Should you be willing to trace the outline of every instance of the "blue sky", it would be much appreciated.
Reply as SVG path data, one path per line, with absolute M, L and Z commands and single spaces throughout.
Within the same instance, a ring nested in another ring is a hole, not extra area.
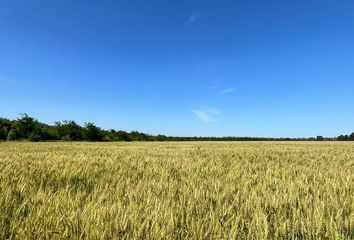
M 123 1 L 43 0 L 1 0 L 0 5 L 0 117 L 14 118 L 25 112 L 46 123 L 72 118 L 81 124 L 90 121 L 104 128 L 142 131 L 146 133 L 188 136 L 243 136 L 302 137 L 321 135 L 333 136 L 354 131 L 354 1 L 302 0 L 284 1 L 276 0 L 237 0 L 233 1 L 215 0 L 144 1 L 130 0 Z

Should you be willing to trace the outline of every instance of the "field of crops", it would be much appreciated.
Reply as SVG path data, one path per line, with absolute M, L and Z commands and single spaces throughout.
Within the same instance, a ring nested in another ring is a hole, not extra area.
M 274 239 L 354 239 L 354 143 L 304 142 L 289 143 L 281 142 L 195 142 L 172 143 L 14 143 L 2 142 L 0 146 L 0 239 Z

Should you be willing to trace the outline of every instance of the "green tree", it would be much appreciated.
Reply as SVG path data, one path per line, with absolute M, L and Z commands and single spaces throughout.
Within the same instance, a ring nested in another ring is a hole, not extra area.
M 35 128 L 38 128 L 39 122 L 33 118 L 29 116 L 25 113 L 23 113 L 20 118 L 18 118 L 15 122 L 15 126 L 18 137 L 24 139 L 28 139 L 30 135 L 34 133 L 37 129 Z
M 141 133 L 137 131 L 133 131 L 129 134 L 129 138 L 133 141 L 145 141 L 149 140 L 149 139 L 148 135 L 147 135 L 143 133 Z
M 28 139 L 31 141 L 37 142 L 39 141 L 54 140 L 55 138 L 49 134 L 48 129 L 49 128 L 42 124 L 38 126 L 37 126 L 33 132 L 29 135 Z
M 59 138 L 63 140 L 75 140 L 73 141 L 79 140 L 83 140 L 83 128 L 74 121 L 70 120 L 66 120 L 62 122 L 63 123 L 57 122 L 55 123 L 55 127 L 57 130 Z
M 0 118 L 0 140 L 6 140 L 9 133 L 12 127 L 12 124 L 10 120 L 5 118 Z
M 157 141 L 165 141 L 169 139 L 164 135 L 157 135 L 156 138 Z
M 337 140 L 340 141 L 348 141 L 349 140 L 349 136 L 347 135 L 341 135 L 337 137 Z
M 18 135 L 15 129 L 11 129 L 8 134 L 7 136 L 7 140 L 11 141 L 12 140 L 16 140 L 18 139 Z
M 354 131 L 349 137 L 350 142 L 351 141 L 354 141 Z
M 116 140 L 119 141 L 131 141 L 131 140 L 128 133 L 124 131 L 117 131 L 116 134 Z
M 92 123 L 85 123 L 85 140 L 92 141 L 101 141 L 103 140 L 103 136 L 102 131 L 100 128 L 96 126 Z

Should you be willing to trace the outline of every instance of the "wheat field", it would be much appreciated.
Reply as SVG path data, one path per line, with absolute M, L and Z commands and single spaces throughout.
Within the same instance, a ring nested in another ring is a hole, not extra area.
M 318 142 L 230 142 L 102 143 L 16 143 L 2 142 L 0 146 L 0 239 L 354 239 L 354 143 Z

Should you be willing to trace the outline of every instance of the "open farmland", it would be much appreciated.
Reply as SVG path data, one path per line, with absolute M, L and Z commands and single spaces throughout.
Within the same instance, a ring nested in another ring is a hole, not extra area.
M 40 143 L 2 142 L 0 146 L 0 239 L 274 239 L 354 239 L 354 143 L 322 142 L 232 142 L 104 143 Z

